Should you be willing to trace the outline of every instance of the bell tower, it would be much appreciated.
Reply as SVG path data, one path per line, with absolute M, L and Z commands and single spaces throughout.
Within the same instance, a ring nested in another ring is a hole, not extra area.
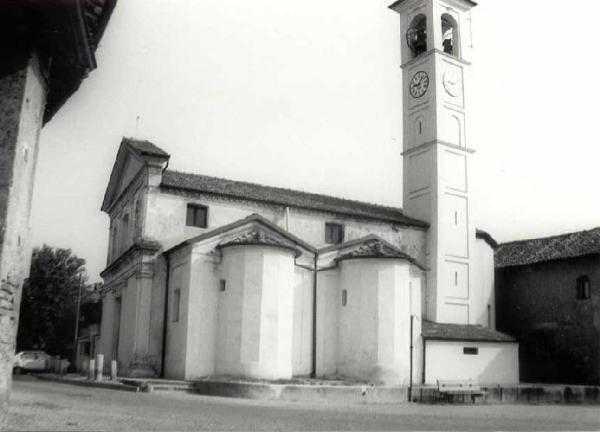
M 405 214 L 430 223 L 427 250 L 428 272 L 423 317 L 435 322 L 467 324 L 474 323 L 471 308 L 474 275 L 473 260 L 475 241 L 475 228 L 471 218 L 470 157 L 473 152 L 468 146 L 466 130 L 465 79 L 469 68 L 470 32 L 470 9 L 477 4 L 469 0 L 399 0 L 389 7 L 400 14 L 402 35 L 401 66 L 403 74 L 403 205 Z

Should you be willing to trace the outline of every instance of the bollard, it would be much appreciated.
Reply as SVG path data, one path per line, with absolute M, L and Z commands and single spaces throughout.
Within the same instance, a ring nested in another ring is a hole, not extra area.
M 116 382 L 117 378 L 117 362 L 116 360 L 112 360 L 111 363 L 111 380 Z
M 104 358 L 103 354 L 97 354 L 96 359 L 96 381 L 102 381 L 103 377 L 103 362 Z
M 95 369 L 95 364 L 96 364 L 94 359 L 90 358 L 89 360 L 88 375 L 88 380 L 92 380 L 94 379 Z
M 80 374 L 83 376 L 88 376 L 88 372 L 89 360 L 87 356 L 84 356 L 81 361 Z
M 61 375 L 65 375 L 67 372 L 70 362 L 66 359 L 61 359 L 60 362 L 60 373 Z

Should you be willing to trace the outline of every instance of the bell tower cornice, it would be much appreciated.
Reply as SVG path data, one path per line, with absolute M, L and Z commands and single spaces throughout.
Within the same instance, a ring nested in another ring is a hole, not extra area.
M 434 48 L 422 54 L 418 57 L 411 59 L 405 63 L 400 66 L 403 69 L 411 67 L 412 65 L 421 61 L 435 54 L 442 56 L 448 60 L 452 62 L 459 63 L 466 66 L 470 66 L 472 64 L 470 61 L 447 54 L 440 50 Z

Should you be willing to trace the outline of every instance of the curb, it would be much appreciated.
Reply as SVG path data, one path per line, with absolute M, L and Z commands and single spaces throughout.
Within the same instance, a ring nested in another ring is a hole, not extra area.
M 104 382 L 81 380 L 77 380 L 65 378 L 59 377 L 61 376 L 42 374 L 30 374 L 39 380 L 56 382 L 58 383 L 83 387 L 103 388 L 106 389 L 123 391 L 134 392 L 138 392 L 140 391 L 139 387 L 113 382 Z
M 135 379 L 123 378 L 122 383 L 139 388 L 143 392 L 183 392 L 208 396 L 277 401 L 317 403 L 370 404 L 408 404 L 408 387 L 391 387 L 364 385 L 326 385 L 286 384 L 258 382 L 205 380 L 191 381 L 177 381 L 150 379 Z

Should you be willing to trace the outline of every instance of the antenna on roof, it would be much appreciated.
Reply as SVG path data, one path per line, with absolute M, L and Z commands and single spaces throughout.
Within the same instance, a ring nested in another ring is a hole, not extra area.
M 137 116 L 136 117 L 135 133 L 134 135 L 137 139 L 138 137 L 138 129 L 140 117 L 139 115 Z

